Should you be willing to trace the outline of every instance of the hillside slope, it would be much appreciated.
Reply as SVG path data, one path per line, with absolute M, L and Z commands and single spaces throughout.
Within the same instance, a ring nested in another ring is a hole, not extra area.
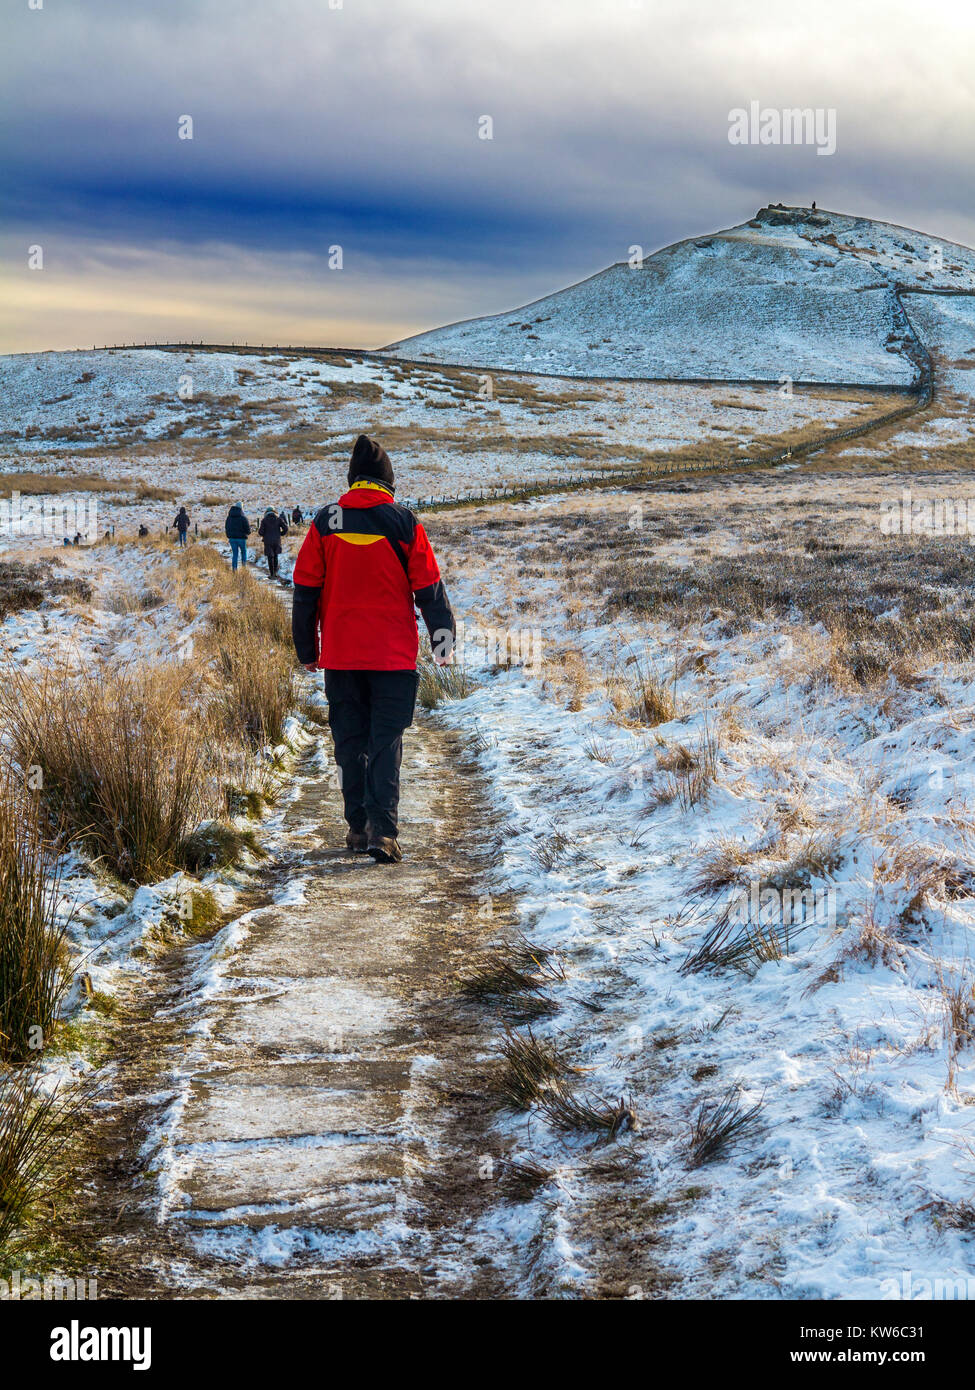
M 386 350 L 405 359 L 577 376 L 746 378 L 775 381 L 784 375 L 807 382 L 848 382 L 894 386 L 911 384 L 918 372 L 910 354 L 913 334 L 894 292 L 895 286 L 966 288 L 975 287 L 975 251 L 889 224 L 842 215 L 773 208 L 762 209 L 754 220 L 722 232 L 676 243 L 646 258 L 639 269 L 621 262 L 578 284 L 510 312 L 448 325 L 393 344 Z

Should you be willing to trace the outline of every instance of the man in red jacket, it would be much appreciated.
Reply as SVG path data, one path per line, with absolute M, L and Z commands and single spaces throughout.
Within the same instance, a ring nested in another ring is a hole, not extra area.
M 455 622 L 425 530 L 411 511 L 394 502 L 394 470 L 384 449 L 362 434 L 356 439 L 348 475 L 350 491 L 318 512 L 294 563 L 292 629 L 298 659 L 311 671 L 323 669 L 336 761 L 340 768 L 349 851 L 370 854 L 379 864 L 401 861 L 397 820 L 403 731 L 412 724 L 417 690 L 418 631 L 414 604 L 423 616 L 438 664 L 452 661 Z

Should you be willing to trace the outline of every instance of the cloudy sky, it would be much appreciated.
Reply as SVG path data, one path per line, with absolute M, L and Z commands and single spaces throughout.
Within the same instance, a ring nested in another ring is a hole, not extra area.
M 971 191 L 975 9 L 967 0 L 818 0 L 815 5 L 779 5 L 763 0 L 217 0 L 9 0 L 3 12 L 0 243 L 0 352 L 123 342 L 188 340 L 375 346 L 443 322 L 509 308 L 584 277 L 628 253 L 740 222 L 768 201 L 800 202 L 878 217 L 975 244 Z M 835 108 L 837 152 L 821 157 L 813 146 L 729 144 L 729 112 L 757 101 L 764 108 Z M 329 267 L 329 247 L 341 246 L 342 268 Z M 179 139 L 180 119 L 192 117 L 192 139 Z M 478 138 L 486 115 L 493 122 L 493 139 Z

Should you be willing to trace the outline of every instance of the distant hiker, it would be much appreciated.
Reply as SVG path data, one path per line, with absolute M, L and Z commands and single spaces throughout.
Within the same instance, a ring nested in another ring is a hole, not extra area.
M 283 515 L 276 515 L 272 507 L 268 507 L 258 527 L 258 534 L 262 539 L 270 577 L 277 577 L 282 538 L 288 531 L 287 522 L 283 519 Z
M 145 524 L 140 524 L 138 531 L 138 536 L 141 538 L 147 537 L 149 535 L 149 531 Z
M 303 521 L 303 515 L 300 505 L 295 505 L 292 512 L 291 519 L 293 525 L 300 525 Z
M 185 548 L 187 544 L 187 534 L 190 524 L 190 518 L 185 506 L 181 506 L 172 525 L 177 530 L 178 542 L 181 548 Z
M 239 560 L 246 568 L 247 560 L 246 538 L 252 532 L 249 522 L 243 511 L 242 504 L 238 502 L 232 505 L 225 522 L 225 533 L 230 543 L 232 560 L 232 570 L 237 571 Z
M 361 434 L 356 440 L 348 473 L 349 491 L 317 513 L 301 547 L 294 569 L 293 634 L 298 659 L 311 671 L 323 669 L 336 761 L 341 771 L 348 850 L 369 854 L 379 863 L 398 863 L 402 857 L 397 837 L 403 731 L 412 724 L 417 690 L 418 633 L 414 604 L 422 613 L 438 665 L 453 662 L 455 622 L 434 555 L 422 526 L 412 512 L 394 502 L 394 475 L 390 459 L 378 443 Z
M 814 213 L 816 212 L 817 206 L 815 199 L 812 203 L 811 207 L 811 211 Z

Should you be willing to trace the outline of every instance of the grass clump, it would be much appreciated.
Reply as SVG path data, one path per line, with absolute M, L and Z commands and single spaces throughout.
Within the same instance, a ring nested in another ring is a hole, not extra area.
M 696 1168 L 722 1158 L 731 1144 L 754 1134 L 759 1126 L 759 1116 L 765 1103 L 762 1099 L 749 1106 L 743 1103 L 740 1087 L 734 1085 L 721 1099 L 702 1102 L 694 1118 L 690 1139 L 689 1167 Z
M 564 979 L 564 970 L 549 952 L 523 940 L 486 950 L 459 981 L 460 992 L 469 1000 L 486 1003 L 497 1008 L 513 1022 L 526 1022 L 556 1013 L 559 1007 L 543 992 L 548 983 Z
M 225 570 L 214 574 L 208 618 L 208 642 L 223 689 L 221 704 L 226 731 L 254 748 L 281 742 L 285 719 L 296 703 L 296 670 L 288 612 L 272 591 L 243 569 L 234 574 Z
M 19 770 L 28 784 L 38 787 L 41 806 L 54 833 L 78 841 L 124 882 L 150 882 L 166 876 L 179 864 L 181 847 L 190 828 L 216 798 L 215 758 L 202 723 L 189 717 L 181 704 L 188 672 L 184 666 L 162 665 L 152 668 L 103 668 L 74 675 L 66 671 L 48 673 L 36 681 L 12 670 L 0 693 L 0 708 L 7 721 Z
M 720 755 L 720 746 L 718 734 L 711 724 L 705 722 L 699 746 L 694 752 L 681 743 L 658 757 L 658 769 L 666 774 L 663 789 L 657 796 L 661 802 L 668 803 L 676 800 L 682 811 L 686 812 L 707 802 L 712 788 L 717 779 Z
M 296 674 L 291 654 L 278 647 L 257 648 L 251 634 L 244 630 L 222 634 L 216 648 L 218 668 L 224 687 L 221 703 L 227 732 L 241 737 L 253 748 L 282 742 L 285 721 L 295 702 Z
M 586 1131 L 597 1133 L 609 1140 L 614 1139 L 621 1132 L 635 1128 L 637 1123 L 635 1112 L 624 1096 L 614 1103 L 588 1096 L 578 1094 L 564 1078 L 558 1077 L 539 1096 L 538 1107 L 553 1126 L 562 1132 Z
M 796 937 L 808 927 L 827 922 L 829 906 L 826 890 L 812 890 L 813 881 L 828 878 L 845 858 L 841 842 L 829 834 L 818 833 L 807 836 L 789 859 L 759 875 L 745 872 L 754 855 L 744 843 L 722 838 L 705 855 L 692 889 L 699 894 L 731 889 L 715 923 L 709 928 L 700 944 L 688 953 L 680 967 L 682 974 L 732 967 L 746 970 L 771 960 L 780 960 L 791 952 Z
M 724 916 L 708 930 L 700 944 L 689 952 L 679 966 L 679 972 L 683 975 L 734 968 L 748 972 L 769 961 L 778 961 L 790 954 L 796 937 L 809 924 L 805 923 L 786 923 L 736 922 Z
M 626 659 L 624 672 L 614 677 L 611 683 L 615 690 L 614 699 L 617 708 L 626 719 L 650 727 L 668 723 L 678 715 L 677 703 L 673 680 L 668 684 L 651 670 L 643 665 L 634 653 Z
M 516 1112 L 526 1111 L 539 1101 L 546 1087 L 558 1081 L 570 1068 L 557 1046 L 551 1041 L 536 1038 L 530 1028 L 522 1035 L 507 1027 L 498 1051 L 503 1063 L 493 1080 L 492 1087 L 502 1106 Z
M 523 1035 L 508 1028 L 499 1048 L 502 1065 L 493 1080 L 492 1088 L 502 1106 L 518 1113 L 536 1107 L 560 1131 L 594 1131 L 613 1139 L 622 1130 L 636 1127 L 636 1117 L 629 1103 L 621 1097 L 615 1104 L 580 1095 L 574 1089 L 569 1078 L 577 1072 L 554 1042 L 537 1038 L 529 1028 Z
M 183 839 L 180 849 L 180 863 L 188 871 L 195 874 L 232 867 L 240 863 L 245 854 L 250 854 L 257 858 L 263 858 L 266 854 L 252 830 L 241 830 L 222 822 L 212 821 L 196 828 Z
M 206 544 L 198 544 L 188 548 L 179 558 L 179 566 L 181 574 L 188 577 L 195 571 L 200 576 L 226 575 L 226 562 L 217 550 Z
M 465 668 L 461 665 L 441 666 L 426 658 L 421 658 L 418 664 L 419 679 L 417 698 L 422 708 L 429 710 L 436 708 L 445 700 L 464 699 L 472 692 L 473 684 Z
M 14 561 L 0 561 L 0 620 L 15 612 L 39 609 L 48 598 L 65 595 L 87 602 L 91 600 L 93 591 L 88 581 L 74 576 L 54 575 L 49 564 L 38 562 L 26 564 Z
M 744 870 L 754 857 L 754 852 L 742 841 L 725 836 L 717 840 L 702 853 L 697 874 L 691 885 L 691 891 L 696 894 L 713 893 L 742 883 Z
M 35 1190 L 75 1132 L 83 1110 L 92 1098 L 92 1087 L 83 1085 L 63 1099 L 58 1090 L 48 1091 L 41 1074 L 34 1068 L 0 1074 L 0 1251 L 4 1248 L 25 1217 Z
M 514 1201 L 530 1201 L 539 1190 L 548 1186 L 552 1183 L 554 1176 L 553 1172 L 532 1158 L 522 1160 L 504 1159 L 500 1165 L 498 1180 L 505 1195 Z
M 20 789 L 8 768 L 0 781 L 0 1059 L 7 1063 L 23 1063 L 37 1057 L 49 1036 L 69 982 L 65 937 L 67 922 L 58 915 L 59 874 L 52 854 L 42 835 L 36 798 Z

